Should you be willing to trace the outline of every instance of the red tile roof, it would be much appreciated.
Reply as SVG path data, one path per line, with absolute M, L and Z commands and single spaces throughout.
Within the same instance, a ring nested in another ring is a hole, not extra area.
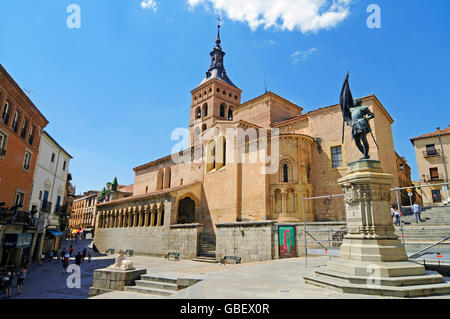
M 440 135 L 445 135 L 450 134 L 450 125 L 445 129 L 441 129 L 440 131 L 436 130 L 436 131 L 418 136 L 410 139 L 412 143 L 416 140 L 432 137 L 434 137 Z

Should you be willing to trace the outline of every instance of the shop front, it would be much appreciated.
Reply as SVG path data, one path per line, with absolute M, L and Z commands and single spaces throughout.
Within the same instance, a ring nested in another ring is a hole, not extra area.
M 22 258 L 23 252 L 29 256 L 29 252 L 28 251 L 31 247 L 33 236 L 32 234 L 14 233 L 6 233 L 3 238 L 3 244 L 2 246 L 3 250 L 1 262 L 0 267 L 7 267 L 11 266 L 14 267 L 18 266 L 23 262 Z

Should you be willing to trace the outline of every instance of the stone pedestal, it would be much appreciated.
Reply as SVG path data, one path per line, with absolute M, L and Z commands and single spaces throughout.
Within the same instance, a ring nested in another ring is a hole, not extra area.
M 93 282 L 92 286 L 89 290 L 89 297 L 91 297 L 105 293 L 115 290 L 124 290 L 124 286 L 130 286 L 134 285 L 136 279 L 140 279 L 140 276 L 147 273 L 147 269 L 122 270 L 118 270 L 107 268 L 102 269 L 98 269 L 94 271 Z
M 304 276 L 305 281 L 310 284 L 336 289 L 343 292 L 406 297 L 442 294 L 450 294 L 450 284 L 443 282 L 443 277 L 436 273 L 426 272 L 422 265 L 409 261 L 404 247 L 395 232 L 390 211 L 390 189 L 394 179 L 392 175 L 383 173 L 380 162 L 373 160 L 361 160 L 348 164 L 348 175 L 337 181 L 342 186 L 345 196 L 346 218 L 348 233 L 344 238 L 340 251 L 340 257 L 328 263 L 326 267 L 316 270 L 315 276 Z

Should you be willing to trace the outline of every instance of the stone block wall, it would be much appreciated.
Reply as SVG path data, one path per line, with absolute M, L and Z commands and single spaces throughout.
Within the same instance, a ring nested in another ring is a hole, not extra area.
M 274 221 L 259 221 L 257 222 L 242 222 L 218 224 L 216 226 L 216 256 L 219 259 L 225 256 L 237 256 L 242 258 L 241 263 L 268 260 L 274 259 L 273 252 L 273 229 Z
M 200 234 L 202 230 L 202 224 L 186 224 L 182 225 L 174 225 L 170 226 L 170 232 L 169 251 L 180 251 L 180 259 L 192 259 L 196 257 L 198 252 L 199 240 Z
M 279 258 L 278 233 L 278 226 L 291 225 L 295 226 L 296 252 L 296 256 L 300 257 L 305 255 L 304 233 L 304 223 L 299 223 L 279 224 L 274 221 L 260 221 L 258 222 L 245 222 L 217 224 L 217 235 L 216 255 L 218 259 L 227 256 L 237 256 L 242 258 L 241 263 L 248 262 L 271 260 Z M 313 236 L 316 240 L 322 241 L 331 240 L 333 234 L 345 226 L 345 222 L 316 222 L 306 224 L 307 232 Z M 318 243 L 310 243 L 314 240 L 309 234 L 307 237 L 307 248 L 324 248 Z M 321 244 L 327 248 L 332 243 L 322 242 Z

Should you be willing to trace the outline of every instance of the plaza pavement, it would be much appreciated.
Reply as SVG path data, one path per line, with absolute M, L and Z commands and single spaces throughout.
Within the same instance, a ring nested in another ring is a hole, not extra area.
M 163 297 L 124 291 L 113 291 L 90 299 L 159 299 L 163 298 L 176 299 L 384 299 L 389 297 L 344 294 L 335 291 L 308 285 L 303 282 L 302 276 L 313 273 L 316 267 L 326 265 L 330 257 L 308 257 L 306 266 L 304 258 L 295 258 L 242 264 L 238 265 L 230 264 L 223 266 L 186 260 L 174 261 L 158 257 L 135 256 L 131 258 L 136 268 L 147 268 L 147 275 L 169 278 L 186 278 L 203 279 L 199 283 L 178 292 L 168 297 Z M 92 283 L 94 269 L 104 268 L 114 263 L 114 256 L 108 256 L 98 253 L 94 253 L 90 264 L 86 260 L 81 266 L 81 288 L 68 288 L 66 282 L 68 274 L 61 274 L 62 265 L 60 261 L 46 262 L 41 268 L 38 263 L 31 265 L 26 279 L 24 283 L 24 293 L 16 296 L 15 279 L 12 299 L 84 299 L 88 297 L 88 291 Z M 74 255 L 90 244 L 92 240 L 83 240 L 74 245 Z M 71 241 L 63 242 L 63 247 L 69 247 Z M 450 296 L 438 296 L 433 298 L 442 298 L 449 299 Z M 74 256 L 70 262 L 74 264 Z

